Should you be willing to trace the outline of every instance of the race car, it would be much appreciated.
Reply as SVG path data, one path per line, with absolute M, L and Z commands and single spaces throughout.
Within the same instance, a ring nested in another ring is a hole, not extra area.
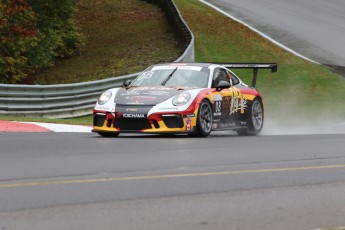
M 269 69 L 273 72 L 277 71 L 277 63 L 165 63 L 150 66 L 132 81 L 127 79 L 121 87 L 110 89 L 102 93 L 97 101 L 93 111 L 93 131 L 104 137 L 115 137 L 122 133 L 130 133 L 135 132 L 140 133 L 173 134 L 184 133 L 190 136 L 207 137 L 212 131 L 221 130 L 233 130 L 242 135 L 256 135 L 261 132 L 264 121 L 264 110 L 262 96 L 255 87 L 259 69 Z M 244 69 L 246 68 L 253 69 L 253 78 L 251 87 L 244 83 L 231 69 Z

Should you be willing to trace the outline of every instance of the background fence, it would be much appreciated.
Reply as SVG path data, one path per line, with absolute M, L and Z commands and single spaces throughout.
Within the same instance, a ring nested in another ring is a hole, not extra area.
M 87 115 L 92 113 L 92 110 L 99 95 L 107 89 L 121 86 L 126 79 L 134 79 L 139 73 L 135 73 L 126 76 L 114 77 L 102 80 L 88 82 L 68 84 L 46 85 L 22 85 L 0 84 L 0 115 L 37 116 L 52 118 L 67 118 Z M 146 1 L 157 5 L 162 8 L 169 22 L 173 28 L 184 47 L 184 52 L 175 62 L 194 62 L 194 37 L 191 31 L 183 19 L 173 0 L 146 0 Z

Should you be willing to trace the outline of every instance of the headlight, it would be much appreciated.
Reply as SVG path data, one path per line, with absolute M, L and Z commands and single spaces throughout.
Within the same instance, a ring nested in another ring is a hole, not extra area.
M 177 106 L 181 106 L 185 104 L 189 101 L 191 97 L 190 93 L 186 92 L 184 92 L 180 94 L 175 96 L 172 101 L 173 105 Z
M 98 104 L 102 105 L 106 103 L 112 96 L 112 95 L 111 91 L 107 91 L 103 92 L 100 96 L 98 100 Z

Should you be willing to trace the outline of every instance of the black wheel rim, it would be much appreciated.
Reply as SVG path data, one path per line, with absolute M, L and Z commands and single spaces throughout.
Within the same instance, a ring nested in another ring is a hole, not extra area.
M 256 130 L 258 130 L 262 127 L 263 121 L 263 112 L 262 107 L 260 102 L 256 100 L 253 104 L 252 107 L 252 119 L 253 125 Z
M 212 112 L 210 106 L 207 106 L 209 105 L 205 103 L 201 105 L 200 110 L 200 124 L 203 131 L 207 133 L 211 131 L 212 121 Z

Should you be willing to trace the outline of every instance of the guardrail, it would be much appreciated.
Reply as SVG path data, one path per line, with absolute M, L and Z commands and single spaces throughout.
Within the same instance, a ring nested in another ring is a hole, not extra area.
M 36 116 L 51 118 L 66 118 L 77 117 L 91 114 L 96 101 L 100 94 L 107 89 L 121 86 L 126 79 L 133 79 L 141 72 L 123 76 L 110 78 L 102 80 L 79 83 L 67 84 L 45 85 L 22 85 L 0 84 L 0 115 Z M 194 62 L 194 37 L 188 26 L 183 19 L 173 0 L 146 0 L 149 2 L 159 5 L 164 11 L 170 23 L 178 34 L 180 39 L 185 45 L 185 51 L 175 62 Z

